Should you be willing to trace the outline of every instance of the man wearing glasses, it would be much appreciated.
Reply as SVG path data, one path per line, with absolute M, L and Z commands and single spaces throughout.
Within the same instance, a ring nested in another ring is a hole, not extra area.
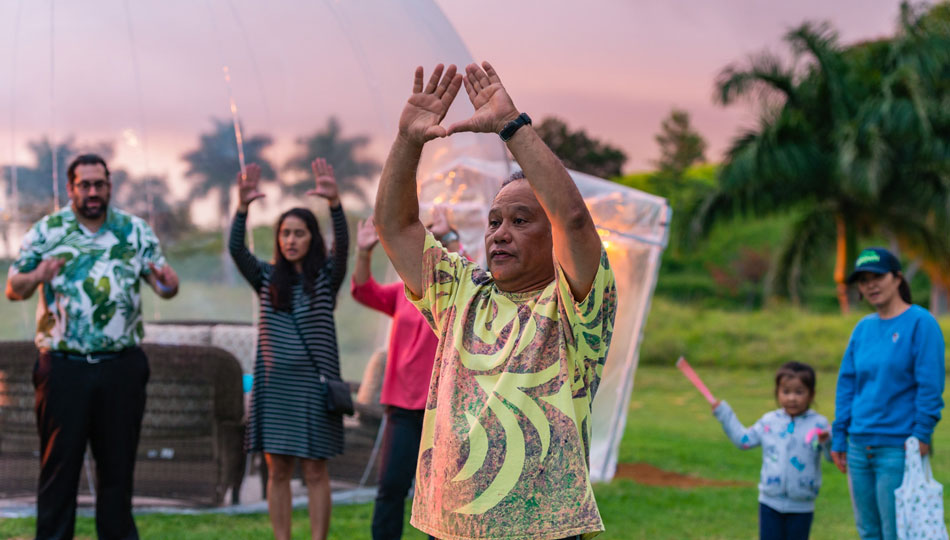
M 5 296 L 12 301 L 26 300 L 39 288 L 36 343 L 39 353 L 34 372 L 41 464 L 37 502 L 37 539 L 73 538 L 78 482 L 88 441 L 97 465 L 96 527 L 100 539 L 138 539 L 131 511 L 133 472 L 145 400 L 145 388 L 149 375 L 148 361 L 139 346 L 144 334 L 141 310 L 140 279 L 144 279 L 161 298 L 171 298 L 178 292 L 178 277 L 163 256 L 157 238 L 144 220 L 109 206 L 111 187 L 109 169 L 101 156 L 88 154 L 77 156 L 69 166 L 67 191 L 72 205 L 42 218 L 26 234 L 17 258 L 10 267 Z

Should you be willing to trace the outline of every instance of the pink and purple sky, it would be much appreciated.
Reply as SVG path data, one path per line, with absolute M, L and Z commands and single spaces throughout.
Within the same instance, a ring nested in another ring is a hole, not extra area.
M 533 0 L 296 1 L 292 0 L 167 0 L 163 1 L 89 0 L 83 2 L 0 0 L 0 163 L 29 163 L 26 142 L 51 134 L 57 140 L 73 134 L 81 145 L 106 140 L 115 143 L 118 166 L 168 176 L 177 195 L 185 193 L 181 155 L 195 146 L 200 132 L 208 130 L 211 117 L 228 119 L 228 91 L 220 68 L 230 65 L 233 95 L 248 133 L 266 132 L 276 139 L 268 157 L 280 165 L 294 150 L 296 138 L 322 127 L 330 115 L 340 116 L 346 134 L 369 133 L 373 139 L 369 151 L 382 160 L 409 89 L 413 65 L 466 61 L 467 55 L 492 61 L 519 107 L 537 119 L 553 114 L 627 151 L 627 172 L 648 169 L 658 153 L 653 137 L 672 106 L 686 109 L 709 144 L 708 159 L 716 161 L 740 127 L 753 122 L 752 108 L 745 104 L 724 109 L 712 103 L 713 81 L 722 68 L 765 49 L 787 54 L 780 38 L 788 29 L 806 20 L 830 21 L 846 43 L 892 34 L 900 6 L 897 0 L 802 0 L 795 2 L 740 0 L 591 1 Z M 471 108 L 462 95 L 450 115 L 466 115 Z
M 716 161 L 738 129 L 754 120 L 752 107 L 740 104 L 726 109 L 712 103 L 714 80 L 723 67 L 766 49 L 787 55 L 781 36 L 789 29 L 807 20 L 831 22 L 845 44 L 893 34 L 899 12 L 899 2 L 892 0 L 804 0 L 789 2 L 750 0 L 674 0 L 652 1 L 614 0 L 583 2 L 528 0 L 516 2 L 438 0 L 441 7 L 465 41 L 475 58 L 489 58 L 502 74 L 519 107 L 537 116 L 553 114 L 621 147 L 628 155 L 627 171 L 647 169 L 658 153 L 653 137 L 672 106 L 689 110 L 696 127 L 709 141 L 708 159 Z

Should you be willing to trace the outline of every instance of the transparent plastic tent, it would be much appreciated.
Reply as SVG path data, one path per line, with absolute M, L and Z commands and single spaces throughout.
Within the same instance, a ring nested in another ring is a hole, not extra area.
M 293 195 L 292 186 L 309 178 L 289 164 L 306 150 L 299 140 L 322 134 L 336 143 L 324 147 L 343 154 L 325 155 L 331 163 L 341 155 L 378 164 L 348 178 L 344 202 L 355 250 L 355 223 L 370 213 L 379 171 L 395 131 L 398 115 L 409 93 L 414 66 L 423 65 L 427 74 L 436 63 L 467 65 L 473 57 L 434 1 L 383 2 L 208 0 L 45 2 L 18 0 L 0 5 L 0 67 L 0 173 L 0 254 L 8 265 L 26 229 L 42 215 L 66 203 L 66 164 L 75 152 L 95 151 L 107 156 L 113 175 L 112 203 L 151 221 L 170 261 L 182 278 L 181 293 L 172 301 L 158 301 L 146 290 L 144 313 L 152 342 L 171 343 L 207 337 L 200 325 L 230 322 L 206 338 L 234 353 L 246 373 L 252 371 L 256 299 L 221 248 L 234 207 L 233 176 L 257 154 L 270 161 L 275 177 L 263 185 L 267 197 L 251 208 L 252 245 L 260 258 L 271 259 L 272 225 L 280 211 L 302 205 L 314 209 L 329 239 L 327 205 Z M 664 200 L 582 174 L 573 173 L 599 227 L 618 280 L 620 303 L 610 355 L 595 405 L 592 477 L 603 482 L 612 478 L 636 366 L 637 350 L 667 232 L 670 213 Z M 488 204 L 501 182 L 515 168 L 497 137 L 460 134 L 428 144 L 418 173 L 424 211 L 445 203 L 468 251 L 483 261 L 483 234 Z M 345 284 L 338 299 L 337 322 L 344 378 L 361 381 L 374 354 L 387 343 L 388 319 L 355 304 Z M 21 303 L 0 302 L 0 339 L 33 339 L 35 300 Z M 190 173 L 197 161 L 186 159 L 207 144 L 223 172 L 214 178 Z M 451 123 L 471 115 L 471 106 L 462 95 L 444 122 Z M 374 275 L 395 278 L 380 248 L 374 257 Z M 358 483 L 372 485 L 375 480 L 368 463 Z
M 433 1 L 383 2 L 208 0 L 171 0 L 159 3 L 124 0 L 92 0 L 83 3 L 14 1 L 0 4 L 0 67 L 0 173 L 5 189 L 0 190 L 0 256 L 13 257 L 28 226 L 55 207 L 66 204 L 66 165 L 76 152 L 93 151 L 105 154 L 113 173 L 112 203 L 151 221 L 173 266 L 184 280 L 183 292 L 171 301 L 157 301 L 146 292 L 145 317 L 160 321 L 196 320 L 252 322 L 255 311 L 253 295 L 220 247 L 235 207 L 234 174 L 260 154 L 271 164 L 275 177 L 262 183 L 267 197 L 252 206 L 249 225 L 261 228 L 252 240 L 257 254 L 266 261 L 272 257 L 272 226 L 280 212 L 294 206 L 306 206 L 317 212 L 327 238 L 332 237 L 324 202 L 295 195 L 291 185 L 312 180 L 310 173 L 287 167 L 306 150 L 299 140 L 317 135 L 339 174 L 341 154 L 369 167 L 340 180 L 351 227 L 370 212 L 378 173 L 396 129 L 397 118 L 410 92 L 414 67 L 424 65 L 427 75 L 437 63 L 465 65 L 474 61 L 459 35 Z M 459 155 L 504 160 L 504 147 L 498 140 L 463 134 L 429 144 L 421 170 L 425 172 Z M 348 357 L 369 357 L 375 345 L 363 325 L 377 317 L 363 314 L 344 289 L 341 295 L 341 344 Z M 0 303 L 0 338 L 28 338 L 34 330 L 33 304 Z M 200 149 L 209 150 L 219 172 L 214 179 L 188 171 L 205 164 L 186 156 Z M 469 117 L 472 108 L 462 96 L 444 122 L 450 123 Z M 344 376 L 359 380 L 366 360 L 344 362 Z M 360 317 L 346 318 L 346 313 L 359 309 Z M 253 144 L 266 138 L 262 153 Z M 182 210 L 192 223 L 181 224 Z

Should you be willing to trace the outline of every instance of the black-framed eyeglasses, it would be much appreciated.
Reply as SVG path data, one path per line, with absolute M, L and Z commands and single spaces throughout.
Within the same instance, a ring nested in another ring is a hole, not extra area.
M 94 188 L 98 191 L 102 191 L 103 190 L 111 185 L 109 181 L 102 180 L 98 180 L 93 182 L 83 181 L 75 182 L 74 187 L 78 190 L 82 192 L 87 192 Z

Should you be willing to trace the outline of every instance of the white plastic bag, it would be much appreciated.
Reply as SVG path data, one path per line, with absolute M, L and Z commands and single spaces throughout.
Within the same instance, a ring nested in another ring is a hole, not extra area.
M 899 540 L 948 540 L 948 533 L 944 522 L 943 501 L 943 486 L 933 479 L 929 456 L 921 458 L 918 439 L 911 437 L 905 442 L 905 470 L 901 486 L 895 490 L 897 533 Z

